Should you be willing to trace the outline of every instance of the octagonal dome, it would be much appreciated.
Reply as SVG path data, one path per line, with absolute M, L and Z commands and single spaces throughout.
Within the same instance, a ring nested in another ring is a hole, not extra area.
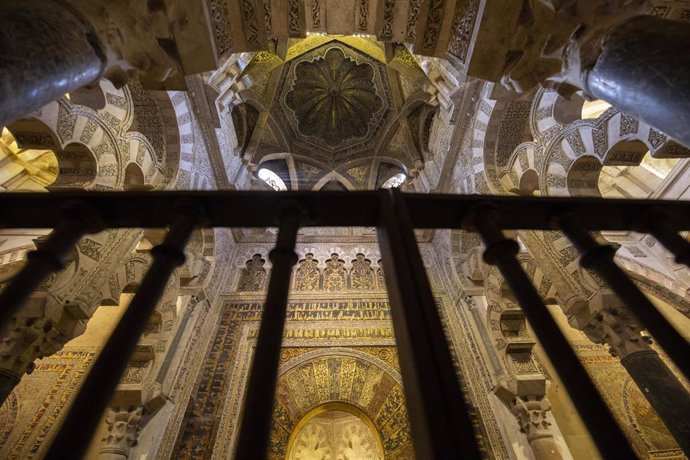
M 286 105 L 291 109 L 297 120 L 298 129 L 303 136 L 314 136 L 324 141 L 331 147 L 336 147 L 342 143 L 352 139 L 363 139 L 369 132 L 373 123 L 377 120 L 376 116 L 383 106 L 383 99 L 377 95 L 377 90 L 374 80 L 374 68 L 368 63 L 359 63 L 348 57 L 340 48 L 332 47 L 322 56 L 310 61 L 298 62 L 295 71 L 295 78 L 291 88 L 285 96 Z

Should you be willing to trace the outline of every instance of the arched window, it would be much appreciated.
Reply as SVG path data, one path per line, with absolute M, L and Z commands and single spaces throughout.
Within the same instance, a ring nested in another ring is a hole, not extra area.
M 267 168 L 263 168 L 258 171 L 258 177 L 276 191 L 287 191 L 287 187 L 285 183 L 277 174 Z
M 405 174 L 399 173 L 391 177 L 385 181 L 381 188 L 386 189 L 392 188 L 396 188 L 400 186 L 404 183 L 407 178 Z

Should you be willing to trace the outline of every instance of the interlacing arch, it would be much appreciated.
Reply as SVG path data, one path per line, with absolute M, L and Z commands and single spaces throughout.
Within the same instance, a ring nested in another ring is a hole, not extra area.
M 640 165 L 648 150 L 653 158 L 690 158 L 690 152 L 647 124 L 611 108 L 592 119 L 580 119 L 584 100 L 576 95 L 568 101 L 550 90 L 540 89 L 532 100 L 525 126 L 518 115 L 506 116 L 506 107 L 490 99 L 490 88 L 486 88 L 481 100 L 474 131 L 476 150 L 487 149 L 485 161 L 493 161 L 496 166 L 481 172 L 494 193 L 505 194 L 555 196 L 600 195 L 600 177 L 604 167 L 613 166 L 622 171 L 631 171 L 630 183 L 644 184 L 644 178 L 636 177 L 633 169 L 624 167 Z M 628 238 L 618 253 L 618 258 L 626 269 L 636 274 L 638 279 L 644 279 L 643 287 L 673 304 L 678 310 L 687 312 L 688 308 L 685 301 L 671 294 L 674 289 L 681 292 L 687 291 L 687 280 L 671 269 L 660 270 L 659 260 L 669 261 L 669 255 L 655 244 L 653 252 L 648 244 Z M 561 282 L 562 294 L 577 304 L 599 291 L 603 281 L 580 267 L 577 261 L 577 252 L 569 241 L 561 235 L 533 235 L 543 241 L 538 249 L 528 245 L 528 249 L 540 251 L 546 247 L 558 264 L 555 271 L 569 280 Z M 494 162 L 505 157 L 501 153 L 501 132 L 508 132 L 507 128 L 516 129 L 521 133 L 528 127 L 534 140 L 517 143 L 505 165 Z M 646 197 L 645 188 L 633 190 L 613 196 Z M 528 235 L 524 235 L 526 243 L 535 241 Z M 510 126 L 519 118 L 517 125 Z M 613 178 L 609 182 L 621 181 Z
M 180 138 L 172 106 L 166 92 L 155 95 L 136 87 L 137 83 L 117 90 L 108 80 L 102 80 L 90 90 L 87 98 L 79 97 L 73 103 L 68 95 L 45 106 L 28 117 L 12 124 L 8 127 L 21 146 L 52 149 L 56 154 L 60 171 L 56 181 L 49 189 L 82 187 L 93 190 L 112 190 L 143 187 L 164 188 L 170 187 L 177 174 L 179 163 Z M 88 235 L 81 240 L 68 267 L 51 278 L 46 285 L 53 294 L 47 298 L 49 304 L 60 299 L 59 303 L 74 303 L 91 314 L 100 299 L 99 292 L 107 280 L 109 267 L 134 248 L 141 232 L 132 230 L 110 230 L 99 234 Z M 76 282 L 71 282 L 80 270 L 88 273 Z M 141 129 L 151 136 L 158 136 L 152 141 L 134 129 Z M 98 110 L 77 103 L 84 100 Z
M 175 93 L 143 91 L 135 80 L 128 86 L 118 89 L 105 79 L 90 87 L 77 91 L 73 98 L 68 94 L 6 127 L 19 148 L 52 151 L 57 162 L 56 180 L 45 188 L 49 191 L 63 189 L 110 190 L 142 190 L 171 188 L 175 182 L 180 164 L 180 143 L 184 124 L 178 121 L 170 96 L 183 103 Z M 48 278 L 30 301 L 33 308 L 20 311 L 16 318 L 16 339 L 25 341 L 30 352 L 19 362 L 12 364 L 12 371 L 20 377 L 32 368 L 34 360 L 53 354 L 70 340 L 83 334 L 91 317 L 100 305 L 119 305 L 123 294 L 131 292 L 141 281 L 150 261 L 147 253 L 132 253 L 142 234 L 140 230 L 110 229 L 99 233 L 85 235 L 66 259 L 67 266 Z M 175 276 L 126 373 L 122 382 L 153 382 L 153 362 L 162 363 L 156 356 L 164 354 L 173 327 L 180 282 L 179 276 Z M 31 240 L 29 235 L 18 240 L 23 257 Z M 27 324 L 43 325 L 39 331 L 23 326 Z M 203 267 L 194 267 L 195 272 L 204 273 Z M 11 351 L 11 342 L 3 346 Z M 37 240 L 45 238 L 38 233 Z
M 690 150 L 682 148 L 659 131 L 632 117 L 610 108 L 597 119 L 577 120 L 560 130 L 544 146 L 544 155 L 537 164 L 541 179 L 541 193 L 550 196 L 599 195 L 597 181 L 592 182 L 592 175 L 599 172 L 604 165 L 639 164 L 644 154 L 645 146 L 653 157 L 666 158 L 670 157 L 685 158 L 690 157 Z
M 101 80 L 98 84 L 106 104 L 98 110 L 73 103 L 68 95 L 41 108 L 29 117 L 10 124 L 8 128 L 22 147 L 52 149 L 56 154 L 60 170 L 68 176 L 75 176 L 75 180 L 69 181 L 59 175 L 56 184 L 62 187 L 75 186 L 96 190 L 123 189 L 126 168 L 129 163 L 135 163 L 142 169 L 146 183 L 158 188 L 168 188 L 174 180 L 179 166 L 179 136 L 174 118 L 169 117 L 173 110 L 165 93 L 155 95 L 132 86 L 116 89 L 108 80 Z M 98 168 L 87 181 L 74 171 L 83 170 L 89 155 Z M 150 140 L 142 131 L 155 138 Z

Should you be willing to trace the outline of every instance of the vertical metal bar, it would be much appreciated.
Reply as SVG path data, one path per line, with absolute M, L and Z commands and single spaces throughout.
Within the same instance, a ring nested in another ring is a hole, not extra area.
M 300 205 L 285 209 L 279 219 L 279 230 L 276 246 L 269 254 L 272 265 L 270 278 L 248 384 L 235 454 L 236 460 L 254 460 L 260 458 L 267 458 L 280 354 L 287 309 L 287 303 L 293 266 L 297 263 L 298 258 L 295 249 L 297 234 L 301 223 L 305 218 L 305 214 Z
M 45 241 L 34 251 L 29 252 L 27 263 L 0 294 L 0 332 L 9 326 L 14 316 L 27 301 L 31 295 L 50 274 L 65 267 L 65 258 L 85 234 L 99 231 L 101 227 L 94 211 L 84 203 L 78 202 L 67 202 L 64 207 L 64 217 Z
M 666 353 L 686 377 L 690 379 L 690 345 L 658 310 L 614 261 L 615 250 L 611 246 L 598 244 L 589 232 L 578 226 L 574 215 L 565 215 L 558 218 L 556 223 L 581 253 L 580 264 L 584 267 L 593 270 L 601 276 L 616 294 L 626 305 L 632 313 L 651 334 L 663 348 Z
M 184 249 L 195 227 L 199 223 L 201 215 L 196 208 L 186 205 L 171 226 L 162 244 L 152 248 L 153 261 L 127 310 L 123 315 L 94 364 L 70 409 L 45 458 L 53 460 L 62 460 L 70 458 L 82 458 L 90 443 L 92 436 L 111 397 L 116 388 L 151 314 L 157 305 L 174 270 L 185 262 Z
M 381 191 L 380 222 L 378 228 L 378 235 L 403 381 L 413 437 L 413 444 L 417 458 L 428 460 L 482 458 L 467 405 L 462 394 L 457 373 L 453 363 L 437 307 L 434 301 L 405 202 L 399 191 L 393 190 Z
M 519 251 L 518 242 L 506 238 L 496 224 L 498 213 L 488 204 L 475 210 L 473 222 L 485 245 L 484 260 L 488 263 L 497 266 L 508 284 L 567 390 L 588 430 L 595 442 L 603 458 L 638 458 L 632 449 L 610 411 L 598 392 L 589 376 L 553 318 L 516 257 Z

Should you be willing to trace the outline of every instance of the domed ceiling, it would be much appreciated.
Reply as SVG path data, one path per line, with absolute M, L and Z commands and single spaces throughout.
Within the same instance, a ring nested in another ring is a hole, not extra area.
M 390 121 L 390 85 L 383 64 L 362 53 L 339 42 L 332 42 L 308 52 L 287 64 L 280 98 L 278 120 L 287 123 L 295 136 L 295 149 L 315 151 L 325 160 L 333 159 L 337 161 L 347 155 L 371 147 L 372 142 L 377 140 L 375 134 L 386 128 Z
M 257 53 L 234 79 L 239 87 L 238 96 L 230 107 L 240 157 L 256 172 L 267 167 L 282 179 L 290 190 L 345 189 L 349 190 L 378 188 L 396 173 L 412 178 L 423 164 L 428 153 L 428 133 L 436 109 L 432 85 L 413 57 L 404 46 L 378 42 L 368 37 L 313 35 L 303 39 L 295 39 L 273 42 L 270 51 Z
M 383 98 L 379 95 L 382 91 L 378 73 L 371 64 L 347 56 L 342 47 L 332 46 L 325 53 L 311 61 L 304 60 L 298 63 L 291 74 L 292 82 L 289 89 L 285 94 L 285 105 L 293 112 L 292 125 L 300 136 L 328 146 L 333 149 L 358 143 L 368 136 L 370 132 L 378 127 L 384 112 Z

